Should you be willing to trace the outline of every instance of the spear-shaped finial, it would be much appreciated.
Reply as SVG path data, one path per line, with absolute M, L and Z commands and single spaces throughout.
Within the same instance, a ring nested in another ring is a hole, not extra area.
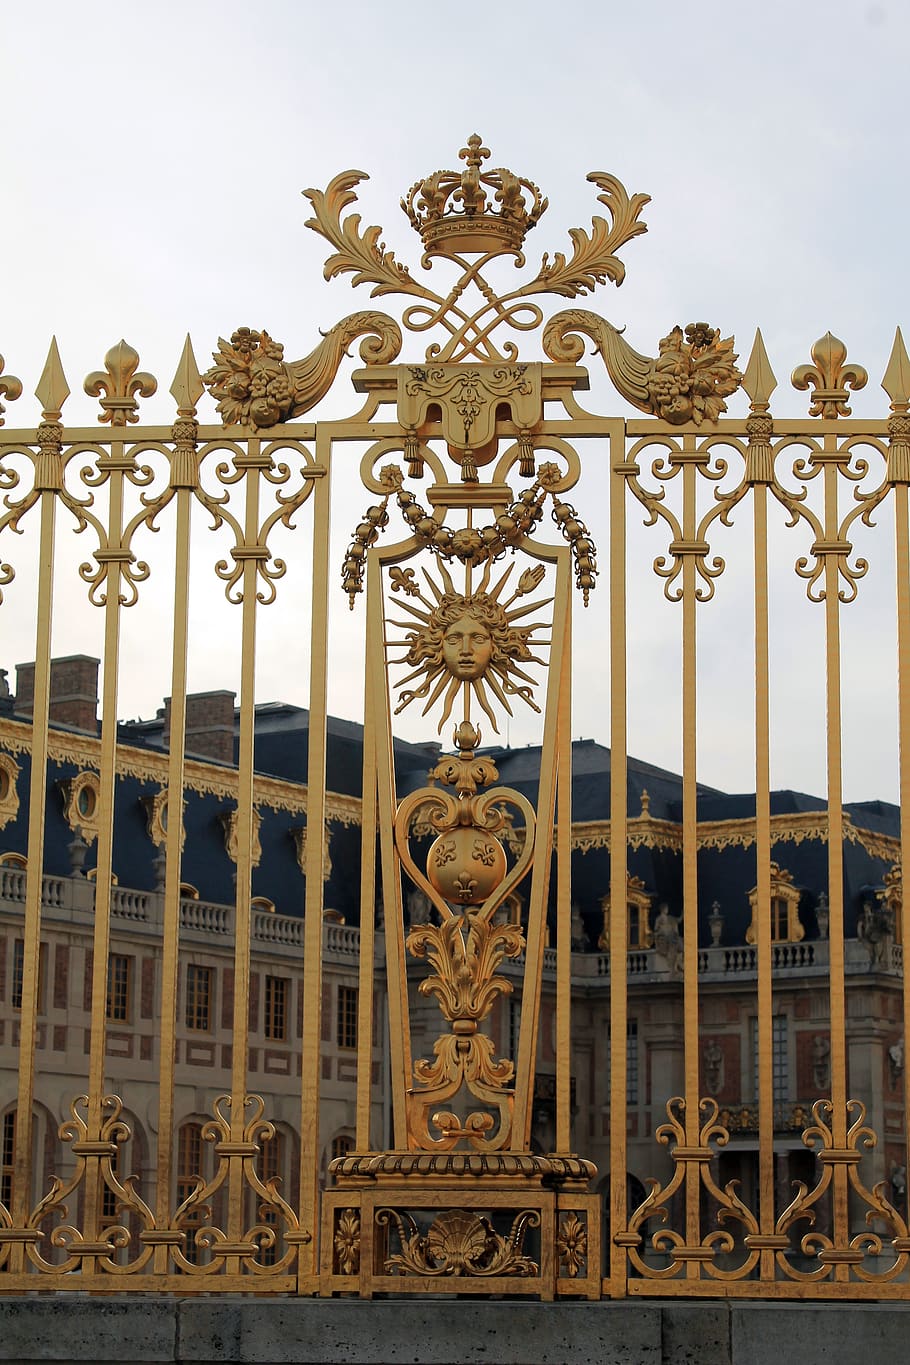
M 70 393 L 70 389 L 64 373 L 55 336 L 53 336 L 50 345 L 44 369 L 34 393 L 41 404 L 43 417 L 48 421 L 59 421 L 62 414 L 62 408 Z

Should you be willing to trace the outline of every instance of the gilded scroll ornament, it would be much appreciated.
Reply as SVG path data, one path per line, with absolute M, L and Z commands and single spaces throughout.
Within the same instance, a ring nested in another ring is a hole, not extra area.
M 218 350 L 212 354 L 215 364 L 201 377 L 226 425 L 246 425 L 265 429 L 307 412 L 328 392 L 350 344 L 358 337 L 364 337 L 359 353 L 365 365 L 388 364 L 396 358 L 401 346 L 401 331 L 393 320 L 380 312 L 361 312 L 350 315 L 330 329 L 318 346 L 302 361 L 284 362 L 284 346 L 265 332 L 242 327 L 233 332 L 229 342 L 219 337 Z
M 585 352 L 579 334 L 589 336 L 603 359 L 613 385 L 630 404 L 673 425 L 715 423 L 727 407 L 725 399 L 735 393 L 742 382 L 732 336 L 722 340 L 720 331 L 705 323 L 691 323 L 683 330 L 678 324 L 659 343 L 656 359 L 637 353 L 618 329 L 595 313 L 580 309 L 561 312 L 552 318 L 543 332 L 543 346 L 547 355 L 556 362 L 577 364 Z
M 424 1234 L 410 1213 L 389 1208 L 376 1211 L 376 1221 L 381 1226 L 393 1226 L 398 1234 L 401 1251 L 385 1259 L 385 1271 L 391 1273 L 454 1277 L 471 1276 L 537 1276 L 539 1266 L 522 1252 L 527 1228 L 540 1225 L 540 1215 L 534 1210 L 526 1210 L 515 1216 L 508 1237 L 496 1233 L 488 1218 L 460 1209 L 452 1209 L 441 1213 Z
M 91 771 L 84 771 L 71 778 L 59 783 L 64 807 L 64 815 L 71 829 L 78 832 L 90 843 L 97 837 L 99 826 L 101 792 L 99 774 Z
M 239 810 L 235 808 L 221 813 L 219 818 L 223 828 L 225 850 L 232 861 L 237 862 L 240 845 Z M 260 840 L 261 812 L 254 806 L 251 812 L 252 831 L 251 846 L 252 867 L 258 867 L 261 857 L 261 844 Z
M 835 1139 L 834 1106 L 831 1100 L 819 1099 L 812 1105 L 813 1122 L 806 1127 L 801 1137 L 806 1147 L 814 1149 L 819 1163 L 819 1175 L 813 1190 L 801 1181 L 796 1182 L 796 1196 L 778 1217 L 774 1231 L 786 1241 L 786 1248 L 777 1250 L 777 1264 L 785 1277 L 805 1283 L 836 1275 L 838 1265 L 849 1266 L 857 1279 L 869 1282 L 883 1282 L 905 1274 L 910 1258 L 910 1232 L 904 1219 L 887 1198 L 887 1183 L 881 1180 L 870 1190 L 860 1178 L 861 1149 L 873 1148 L 878 1140 L 874 1131 L 866 1124 L 866 1107 L 857 1099 L 846 1100 L 846 1145 L 840 1149 Z M 851 1197 L 866 1211 L 867 1229 L 844 1241 L 815 1226 L 820 1202 L 845 1168 Z M 816 1258 L 815 1267 L 802 1269 L 787 1256 L 792 1230 L 802 1221 L 808 1228 L 798 1243 L 803 1256 Z M 863 1258 L 871 1254 L 876 1270 L 866 1270 Z M 875 1230 L 876 1223 L 888 1230 L 885 1236 Z
M 306 190 L 315 215 L 306 222 L 335 248 L 325 265 L 325 278 L 348 272 L 354 285 L 371 283 L 373 296 L 399 294 L 419 300 L 405 310 L 402 321 L 408 329 L 419 333 L 440 326 L 449 339 L 427 346 L 426 360 L 457 363 L 469 359 L 495 363 L 517 359 L 517 346 L 510 340 L 498 347 L 491 338 L 501 326 L 521 332 L 537 329 L 544 318 L 540 308 L 527 300 L 541 293 L 577 297 L 610 280 L 620 285 L 626 273 L 616 251 L 647 228 L 639 217 L 650 196 L 628 193 L 615 176 L 593 171 L 588 177 L 602 192 L 597 196 L 610 217 L 593 216 L 591 230 L 571 229 L 572 253 L 544 254 L 538 275 L 505 294 L 499 295 L 481 275 L 485 264 L 501 254 L 512 254 L 518 267 L 525 265 L 523 246 L 526 233 L 537 224 L 548 203 L 534 183 L 504 168 L 482 169 L 491 154 L 475 133 L 460 154 L 466 165 L 463 171 L 437 171 L 414 184 L 401 206 L 424 242 L 424 266 L 441 257 L 462 270 L 453 288 L 441 293 L 416 279 L 385 245 L 378 226 L 362 229 L 360 214 L 341 215 L 357 199 L 353 189 L 366 177 L 354 170 L 335 177 L 326 191 Z M 471 312 L 470 291 L 480 298 Z M 481 258 L 469 264 L 466 255 Z
M 19 798 L 17 784 L 20 767 L 10 755 L 0 752 L 0 830 L 17 817 L 19 806 Z

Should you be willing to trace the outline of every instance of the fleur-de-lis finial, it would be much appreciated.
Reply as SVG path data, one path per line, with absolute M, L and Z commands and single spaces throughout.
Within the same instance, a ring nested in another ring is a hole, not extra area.
M 483 145 L 480 136 L 475 133 L 470 136 L 466 146 L 459 151 L 459 158 L 466 161 L 469 168 L 479 168 L 482 162 L 490 157 L 491 153 L 489 149 Z
M 4 364 L 4 358 L 0 354 L 0 397 L 4 396 L 12 402 L 22 395 L 22 383 L 16 376 L 3 374 Z M 5 411 L 4 404 L 0 401 L 0 425 L 4 424 L 3 412 Z
M 829 331 L 811 346 L 812 365 L 800 365 L 792 372 L 791 381 L 795 388 L 803 390 L 812 389 L 812 402 L 809 409 L 809 416 L 819 416 L 828 419 L 851 415 L 851 408 L 847 405 L 848 389 L 857 390 L 864 387 L 868 378 L 867 372 L 861 365 L 846 364 L 847 346 Z
M 105 356 L 105 370 L 91 373 L 85 380 L 84 389 L 87 394 L 99 397 L 103 411 L 98 420 L 116 427 L 139 421 L 137 396 L 150 397 L 157 391 L 157 380 L 150 373 L 138 372 L 139 354 L 122 338 Z

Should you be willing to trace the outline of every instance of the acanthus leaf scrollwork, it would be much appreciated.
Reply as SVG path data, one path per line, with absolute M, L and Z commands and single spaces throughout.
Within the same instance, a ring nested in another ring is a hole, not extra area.
M 522 1252 L 527 1228 L 540 1226 L 540 1214 L 534 1210 L 525 1210 L 516 1215 L 508 1236 L 496 1233 L 488 1218 L 460 1209 L 446 1210 L 435 1218 L 426 1233 L 422 1233 L 417 1223 L 409 1213 L 387 1208 L 376 1211 L 376 1221 L 379 1226 L 393 1226 L 398 1236 L 401 1251 L 386 1258 L 384 1267 L 387 1274 L 458 1277 L 503 1276 L 535 1276 L 539 1274 L 538 1264 Z

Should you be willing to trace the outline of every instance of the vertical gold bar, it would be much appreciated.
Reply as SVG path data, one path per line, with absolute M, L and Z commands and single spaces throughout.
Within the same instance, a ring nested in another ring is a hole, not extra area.
M 113 863 L 114 811 L 116 781 L 117 705 L 120 634 L 120 563 L 115 559 L 109 562 L 105 594 L 105 631 L 103 671 L 98 846 L 95 898 L 93 949 L 91 1028 L 87 1119 L 89 1140 L 100 1141 L 105 1062 L 106 1007 Z M 100 1237 L 101 1187 L 100 1163 L 96 1158 L 86 1161 L 83 1233 L 87 1240 L 94 1241 Z M 108 545 L 112 548 L 120 546 L 122 534 L 123 500 L 123 468 L 113 468 L 109 477 L 109 512 Z M 111 441 L 111 460 L 122 463 L 124 447 L 123 441 Z M 86 1274 L 94 1270 L 95 1258 L 88 1258 L 82 1263 Z
M 171 1218 L 175 1121 L 174 1097 L 180 919 L 180 898 L 185 748 L 192 489 L 187 486 L 177 488 L 170 724 L 167 790 L 167 823 L 161 985 L 159 1083 L 158 1103 L 159 1117 L 156 1186 L 156 1221 L 159 1228 L 168 1228 Z M 155 1247 L 155 1274 L 165 1275 L 169 1264 L 169 1249 L 165 1244 Z
M 902 893 L 901 900 L 901 939 L 905 956 L 910 952 L 910 849 L 910 517 L 908 513 L 908 484 L 894 484 L 896 548 L 896 595 L 898 651 L 898 694 L 900 822 Z M 910 996 L 905 977 L 903 995 L 904 1039 L 910 1038 Z M 904 1084 L 904 1129 L 905 1143 L 910 1137 L 910 1086 Z
M 327 473 L 316 481 L 313 496 L 313 527 L 307 799 L 306 888 L 304 939 L 303 1024 L 300 1171 L 301 1228 L 311 1236 L 311 1241 L 300 1248 L 298 1284 L 302 1292 L 314 1292 L 318 1283 L 319 1253 L 319 1177 L 320 1137 L 318 1116 L 321 1054 L 323 907 L 323 845 L 325 810 L 328 624 L 328 598 L 330 578 L 330 505 L 331 437 L 325 427 L 316 426 L 316 460 Z
M 360 942 L 358 1012 L 358 1069 L 357 1076 L 356 1151 L 369 1151 L 371 1146 L 370 1128 L 372 1088 L 374 985 L 375 979 L 375 885 L 376 867 L 375 844 L 377 803 L 374 708 L 373 689 L 375 685 L 373 669 L 366 668 L 365 688 L 361 845 Z
M 847 1128 L 845 972 L 844 940 L 842 765 L 841 722 L 841 663 L 840 659 L 838 558 L 829 552 L 825 557 L 824 576 L 825 589 L 828 841 L 828 869 L 830 916 L 830 1010 L 831 1032 L 832 1131 L 835 1148 L 845 1149 Z M 848 1184 L 846 1167 L 841 1163 L 834 1163 L 832 1204 L 834 1242 L 837 1247 L 849 1244 Z M 825 537 L 829 544 L 838 539 L 838 465 L 829 458 L 824 465 Z M 824 437 L 824 452 L 830 456 L 837 451 L 837 437 L 832 434 Z M 838 1281 L 850 1280 L 850 1266 L 837 1264 L 833 1270 Z
M 626 612 L 627 607 L 625 437 L 624 423 L 611 430 L 610 538 L 610 663 L 611 685 L 610 781 L 610 1157 L 609 1292 L 612 1297 L 625 1297 L 627 1278 L 627 1252 L 613 1242 L 613 1235 L 628 1224 L 626 1189 L 627 1155 L 627 1057 L 626 1042 L 628 1023 L 627 978 L 627 799 L 627 689 Z
M 231 1143 L 236 1144 L 244 1142 L 249 1042 L 249 1013 L 255 718 L 255 667 L 258 560 L 249 557 L 243 562 L 237 805 L 237 841 L 231 1101 Z M 251 549 L 258 544 L 261 467 L 259 463 L 261 444 L 258 438 L 249 438 L 245 463 L 245 500 L 244 549 Z M 236 1244 L 242 1238 L 244 1215 L 244 1175 L 243 1158 L 233 1153 L 229 1159 L 228 1200 L 228 1240 Z M 228 1274 L 241 1272 L 240 1257 L 228 1256 L 225 1263 Z
M 693 555 L 686 554 L 683 561 L 682 688 L 683 765 L 683 837 L 684 1018 L 685 1125 L 687 1146 L 698 1147 L 700 1134 L 699 1085 L 697 821 L 697 672 L 696 639 L 696 565 Z M 700 1244 L 700 1165 L 691 1161 L 686 1168 L 685 1193 L 686 1217 L 686 1244 L 693 1246 Z M 690 543 L 696 541 L 696 465 L 689 459 L 683 466 L 683 539 Z M 700 1262 L 690 1259 L 686 1264 L 686 1276 L 690 1279 L 700 1278 Z M 683 438 L 684 453 L 695 454 L 695 437 L 687 435 Z
M 773 1234 L 775 1222 L 774 1199 L 774 1137 L 772 1060 L 773 992 L 771 954 L 770 889 L 771 834 L 770 811 L 769 609 L 767 520 L 767 485 L 759 483 L 753 486 L 755 740 L 757 904 L 757 959 L 759 1102 L 759 1220 L 763 1236 Z M 761 1278 L 774 1280 L 775 1262 L 773 1250 L 763 1249 L 761 1253 Z
M 560 769 L 560 712 L 564 703 L 562 673 L 567 661 L 565 641 L 570 615 L 571 576 L 570 551 L 561 547 L 553 553 L 556 565 L 550 675 L 545 712 L 544 735 L 538 792 L 537 825 L 537 845 L 535 849 L 529 905 L 529 916 L 514 1102 L 513 1145 L 529 1151 L 532 1115 L 548 894 L 550 876 L 557 777 Z M 569 757 L 562 756 L 561 770 L 564 775 L 569 767 Z M 557 678 L 553 677 L 552 660 L 556 660 Z
M 369 560 L 367 572 L 367 668 L 376 674 L 369 689 L 373 702 L 373 733 L 375 744 L 383 894 L 385 910 L 385 934 L 394 1146 L 396 1150 L 407 1150 L 406 1092 L 411 1078 L 411 1052 L 400 872 L 392 841 L 396 804 L 392 743 L 383 634 L 382 573 L 379 555 L 374 553 Z
M 571 691 L 571 618 L 566 627 L 562 670 L 558 741 L 559 763 L 558 773 L 556 850 L 557 856 L 556 1068 L 556 1150 L 563 1153 L 571 1150 L 571 903 L 571 831 L 572 809 Z
M 29 1217 L 32 1194 L 31 1190 L 35 1064 L 34 1044 L 37 1022 L 46 797 L 56 502 L 56 492 L 46 487 L 40 494 L 40 528 L 32 736 L 24 932 L 22 997 L 19 1021 L 20 1027 L 12 1211 L 14 1227 L 24 1227 Z M 9 1268 L 13 1274 L 24 1270 L 24 1244 L 12 1243 Z

